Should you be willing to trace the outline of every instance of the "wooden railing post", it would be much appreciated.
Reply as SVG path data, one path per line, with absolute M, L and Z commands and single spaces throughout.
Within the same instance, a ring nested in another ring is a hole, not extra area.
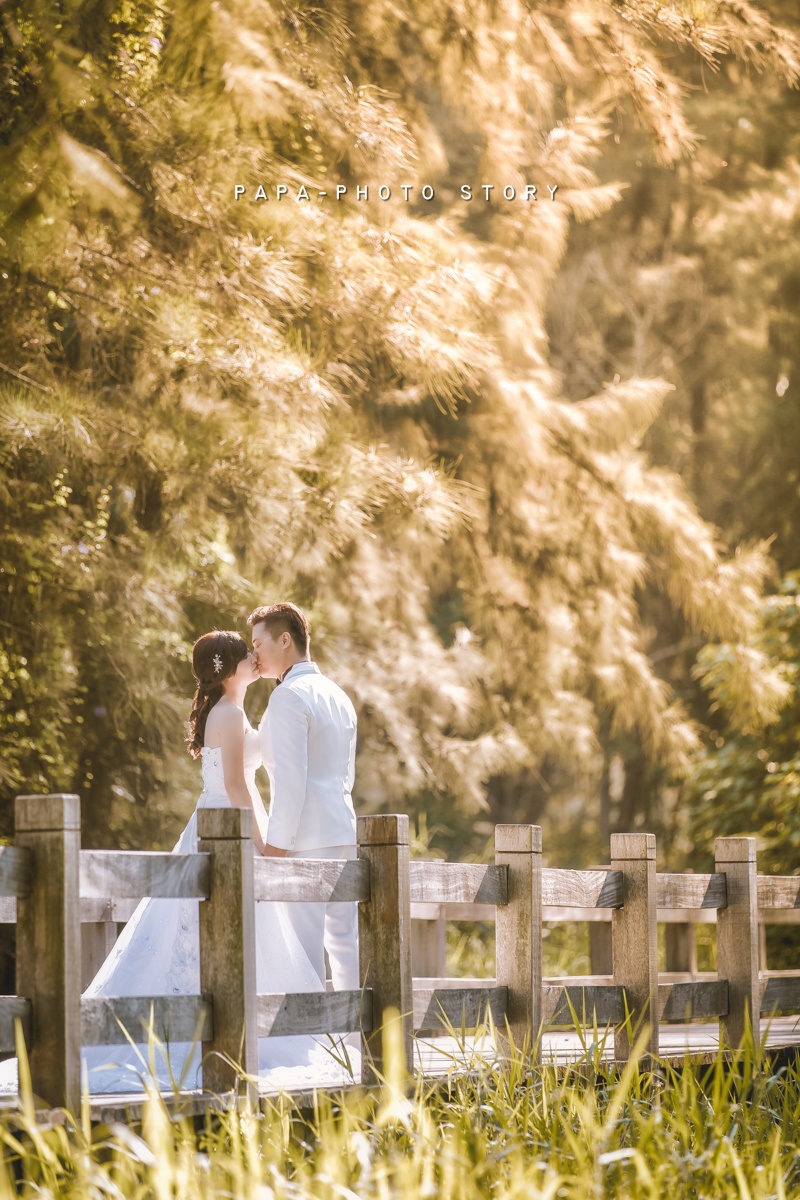
M 255 1084 L 243 1080 L 239 1072 L 254 1079 L 258 1073 L 257 1013 L 255 961 L 255 917 L 253 855 L 251 835 L 252 812 L 249 808 L 202 808 L 198 813 L 198 850 L 211 854 L 209 899 L 199 903 L 200 959 L 200 992 L 211 995 L 213 1012 L 213 1036 L 203 1042 L 203 1090 L 221 1094 L 237 1087 L 254 1094 Z
M 27 1047 L 33 1093 L 48 1107 L 66 1107 L 77 1113 L 80 1100 L 80 1050 L 81 1046 L 80 997 L 81 947 L 79 893 L 80 801 L 76 794 L 17 796 L 15 810 L 16 844 L 31 851 L 31 889 L 17 900 L 16 994 L 31 1000 L 31 1044 Z
M 658 976 L 656 886 L 656 840 L 654 834 L 638 833 L 634 834 L 612 834 L 611 839 L 611 869 L 623 873 L 623 907 L 612 912 L 612 947 L 614 983 L 624 987 L 634 1038 L 644 1025 L 650 1028 L 645 1048 L 646 1054 L 657 1055 L 659 1048 L 659 1032 L 657 1002 Z M 615 1059 L 625 1061 L 630 1057 L 632 1046 L 627 1029 L 621 1026 L 615 1034 Z
M 694 924 L 689 922 L 667 922 L 665 928 L 666 972 L 687 973 L 694 977 L 697 973 L 697 961 L 695 931 Z
M 612 920 L 608 919 L 603 921 L 594 921 L 589 923 L 589 951 L 590 971 L 591 975 L 610 976 L 613 972 L 612 931 Z
M 758 944 L 758 913 L 756 839 L 752 837 L 728 837 L 715 839 L 715 870 L 727 876 L 727 906 L 717 911 L 717 969 L 719 978 L 728 980 L 728 1015 L 720 1019 L 720 1037 L 730 1045 L 738 1046 L 749 1027 L 758 1039 L 760 1011 L 760 990 Z
M 370 862 L 370 900 L 359 905 L 359 945 L 361 985 L 372 989 L 373 1011 L 373 1032 L 362 1035 L 362 1083 L 373 1083 L 383 1072 L 382 1030 L 387 1010 L 394 1009 L 400 1014 L 403 1048 L 408 1069 L 413 1066 L 413 1000 L 412 987 L 408 817 L 404 815 L 375 815 L 358 817 L 359 858 Z
M 437 917 L 422 919 L 411 919 L 412 968 L 414 977 L 442 978 L 445 974 L 446 966 L 446 920 L 440 908 L 440 913 Z
M 508 989 L 507 1021 L 509 1035 L 519 1050 L 527 1043 L 532 1057 L 537 1059 L 539 1052 L 539 1037 L 542 1018 L 542 837 L 541 827 L 530 825 L 498 825 L 495 830 L 495 863 L 508 869 L 508 903 L 496 908 L 496 970 L 497 984 Z
M 81 991 L 87 988 L 113 948 L 117 939 L 117 924 L 111 919 L 94 922 L 84 922 L 81 926 Z

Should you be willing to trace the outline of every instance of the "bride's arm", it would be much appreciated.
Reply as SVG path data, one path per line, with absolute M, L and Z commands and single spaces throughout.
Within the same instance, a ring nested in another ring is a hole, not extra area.
M 244 729 L 240 715 L 234 711 L 228 714 L 220 726 L 220 742 L 222 754 L 222 764 L 225 789 L 233 806 L 237 807 L 253 809 L 252 799 L 246 784 L 244 769 Z M 259 853 L 263 854 L 265 847 L 254 815 L 252 826 L 252 839 Z

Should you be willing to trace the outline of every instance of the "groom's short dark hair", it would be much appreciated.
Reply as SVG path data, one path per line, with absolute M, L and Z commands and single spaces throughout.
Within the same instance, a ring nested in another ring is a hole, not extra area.
M 310 651 L 310 629 L 308 621 L 301 609 L 291 602 L 283 602 L 256 608 L 247 619 L 247 625 L 251 628 L 258 624 L 263 624 L 273 639 L 284 632 L 288 632 L 299 652 L 308 655 Z

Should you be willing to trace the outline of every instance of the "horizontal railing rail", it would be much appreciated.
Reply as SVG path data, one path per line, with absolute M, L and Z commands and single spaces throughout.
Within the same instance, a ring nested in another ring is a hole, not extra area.
M 26 1043 L 30 1045 L 32 1005 L 28 998 L 14 997 L 0 997 L 0 1052 L 5 1054 L 13 1052 L 16 1048 L 15 1031 L 15 1025 L 17 1021 L 21 1022 L 22 1030 Z
M 550 983 L 543 986 L 543 1015 L 545 1024 L 556 1026 L 573 1026 L 575 1018 L 591 1025 L 595 1020 L 601 1026 L 617 1024 L 625 1019 L 624 989 L 620 985 L 611 984 L 579 983 L 566 980 L 558 984 Z
M 440 1031 L 470 1029 L 486 1024 L 490 1016 L 496 1027 L 502 1028 L 508 1013 L 508 989 L 490 981 L 485 985 L 474 985 L 470 987 L 415 987 L 413 1015 L 415 1028 L 418 1033 L 428 1034 Z
M 729 1009 L 727 981 L 723 980 L 666 982 L 658 984 L 658 1014 L 661 1021 L 681 1021 L 728 1016 Z
M 503 905 L 507 904 L 507 872 L 504 867 L 491 864 L 465 864 L 437 861 L 412 861 L 409 866 L 410 894 L 412 902 L 419 903 L 453 902 Z
M 774 973 L 761 978 L 762 992 L 760 1002 L 760 1015 L 767 1016 L 780 1013 L 800 1013 L 800 973 Z
M 355 1032 L 373 1032 L 372 989 L 283 994 L 258 994 L 257 999 L 257 1025 L 259 1037 L 276 1037 L 303 1034 L 343 1034 Z
M 800 877 L 792 876 L 788 877 L 757 875 L 757 895 L 759 908 L 768 909 L 800 909 Z
M 177 854 L 158 852 L 81 850 L 80 855 L 80 892 L 82 898 L 138 899 L 151 898 L 208 899 L 210 885 L 210 866 L 208 854 Z
M 727 886 L 725 874 L 720 873 L 704 875 L 657 873 L 656 878 L 656 907 L 663 909 L 720 909 L 727 907 Z
M 568 908 L 585 908 L 616 909 L 623 906 L 623 874 L 619 871 L 593 870 L 582 871 L 562 869 L 545 868 L 542 872 L 542 904 Z
M 83 1046 L 122 1045 L 133 1042 L 147 1045 L 150 1033 L 162 1043 L 168 1044 L 192 1042 L 197 1039 L 210 1039 L 213 1035 L 213 997 L 206 995 L 143 996 L 141 997 L 100 997 L 81 1000 L 81 1041 Z
M 329 860 L 264 858 L 254 862 L 254 892 L 256 901 L 307 902 L 335 902 L 346 901 L 365 902 L 369 900 L 370 886 L 369 868 L 365 862 L 356 860 Z

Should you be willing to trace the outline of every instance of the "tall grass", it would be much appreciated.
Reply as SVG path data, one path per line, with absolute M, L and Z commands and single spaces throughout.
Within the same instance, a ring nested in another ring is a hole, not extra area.
M 471 1075 L 455 1074 L 445 1081 L 409 1081 L 403 1073 L 392 1027 L 386 1030 L 389 1070 L 381 1089 L 335 1097 L 322 1094 L 303 1111 L 287 1096 L 268 1104 L 265 1111 L 208 1111 L 202 1119 L 171 1116 L 161 1096 L 150 1094 L 139 1124 L 92 1124 L 86 1103 L 81 1114 L 44 1125 L 37 1119 L 28 1090 L 18 1113 L 0 1119 L 4 1161 L 0 1176 L 0 1200 L 67 1197 L 77 1200 L 213 1200 L 395 1200 L 471 1200 L 478 1197 L 559 1198 L 742 1198 L 762 1200 L 800 1195 L 800 1073 L 795 1065 L 773 1070 L 762 1046 L 747 1045 L 726 1062 L 721 1054 L 710 1066 L 660 1064 L 648 1070 L 636 1058 L 622 1070 L 603 1064 L 595 1050 L 567 1069 L 547 1066 L 532 1072 L 523 1053 L 513 1051 L 499 1063 L 475 1059 Z

